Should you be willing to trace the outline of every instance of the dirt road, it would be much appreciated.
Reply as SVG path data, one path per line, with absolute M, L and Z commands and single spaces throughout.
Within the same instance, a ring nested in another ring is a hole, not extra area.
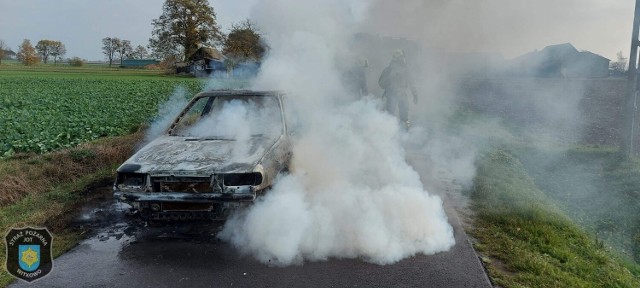
M 30 285 L 22 281 L 15 282 L 11 287 L 219 287 L 491 287 L 486 275 L 462 228 L 449 197 L 442 192 L 448 189 L 445 181 L 430 179 L 432 174 L 425 161 L 415 160 L 411 163 L 420 174 L 424 183 L 436 183 L 428 186 L 431 192 L 443 195 L 449 220 L 453 227 L 456 244 L 450 251 L 429 256 L 422 255 L 403 260 L 393 265 L 380 266 L 357 260 L 345 260 L 333 259 L 323 262 L 312 262 L 290 267 L 271 267 L 258 262 L 249 256 L 239 255 L 235 249 L 228 244 L 214 239 L 216 227 L 197 225 L 153 227 L 137 227 L 134 220 L 124 217 L 118 210 L 120 206 L 111 200 L 105 200 L 96 207 L 88 207 L 76 225 L 96 225 L 95 234 L 67 253 L 54 260 L 54 268 L 50 275 Z

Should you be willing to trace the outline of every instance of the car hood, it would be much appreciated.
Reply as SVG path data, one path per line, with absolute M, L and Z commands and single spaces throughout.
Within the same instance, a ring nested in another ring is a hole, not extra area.
M 134 170 L 139 173 L 162 174 L 174 175 L 179 174 L 188 174 L 208 175 L 221 172 L 230 173 L 251 171 L 258 163 L 274 144 L 277 139 L 259 136 L 240 141 L 232 140 L 198 140 L 191 138 L 165 135 L 153 141 L 145 146 L 122 165 L 119 170 L 129 167 L 125 170 Z

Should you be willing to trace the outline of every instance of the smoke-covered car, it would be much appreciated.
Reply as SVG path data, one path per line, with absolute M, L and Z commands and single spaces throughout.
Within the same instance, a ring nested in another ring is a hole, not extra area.
M 283 104 L 283 94 L 278 92 L 236 91 L 228 90 L 199 93 L 193 98 L 172 123 L 164 135 L 147 144 L 118 168 L 114 188 L 114 197 L 132 206 L 132 211 L 141 215 L 144 220 L 169 220 L 224 219 L 232 209 L 251 202 L 273 184 L 279 172 L 287 170 L 291 156 L 289 140 Z

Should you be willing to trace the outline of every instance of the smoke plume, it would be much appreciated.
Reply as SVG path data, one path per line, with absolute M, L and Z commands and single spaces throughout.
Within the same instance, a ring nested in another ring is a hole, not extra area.
M 352 102 L 341 80 L 337 60 L 349 54 L 348 42 L 366 18 L 369 2 L 332 0 L 319 2 L 276 0 L 259 2 L 254 8 L 252 18 L 259 24 L 270 40 L 271 54 L 264 60 L 260 73 L 254 83 L 254 89 L 287 91 L 289 102 L 289 108 L 295 110 L 299 121 L 294 143 L 291 173 L 280 177 L 272 190 L 247 210 L 232 215 L 218 236 L 224 240 L 229 241 L 241 250 L 266 263 L 286 265 L 331 258 L 362 258 L 373 263 L 384 264 L 393 263 L 416 254 L 431 254 L 448 250 L 455 243 L 452 228 L 448 223 L 440 198 L 425 191 L 418 174 L 406 161 L 403 137 L 407 137 L 395 117 L 381 110 L 381 100 L 368 96 Z
M 155 119 L 147 130 L 143 144 L 148 143 L 160 136 L 168 129 L 171 123 L 179 114 L 184 106 L 188 103 L 188 99 L 186 97 L 187 91 L 183 86 L 178 86 L 167 101 L 159 105 L 158 109 L 158 113 Z

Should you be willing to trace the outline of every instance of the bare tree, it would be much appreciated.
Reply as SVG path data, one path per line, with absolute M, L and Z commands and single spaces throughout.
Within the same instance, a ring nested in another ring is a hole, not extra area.
M 143 46 L 142 45 L 138 45 L 134 50 L 132 53 L 133 58 L 138 59 L 144 59 L 149 57 L 147 49 Z
M 121 42 L 119 38 L 113 37 L 106 37 L 102 39 L 103 46 L 102 49 L 103 53 L 109 62 L 109 66 L 110 68 L 112 64 Z
M 66 53 L 66 49 L 65 45 L 61 42 L 59 41 L 55 41 L 52 46 L 51 49 L 50 55 L 54 57 L 54 65 L 57 64 L 57 60 L 62 58 Z
M 19 61 L 26 65 L 33 65 L 37 64 L 40 60 L 36 51 L 29 40 L 28 39 L 24 39 L 23 43 L 19 46 L 19 50 L 17 54 L 17 57 Z
M 126 57 L 130 57 L 130 55 L 133 51 L 130 40 L 122 40 L 117 42 L 117 48 L 118 58 L 120 59 L 120 63 L 122 66 L 122 60 Z

